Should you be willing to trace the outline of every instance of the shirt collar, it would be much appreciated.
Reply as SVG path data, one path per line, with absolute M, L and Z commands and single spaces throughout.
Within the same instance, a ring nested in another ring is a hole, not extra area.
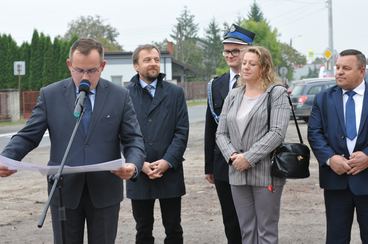
M 90 90 L 89 94 L 95 95 L 96 93 L 96 88 L 92 90 Z M 79 94 L 79 87 L 76 87 L 76 94 Z
M 363 96 L 365 91 L 365 84 L 364 80 L 359 84 L 361 85 L 359 85 L 354 89 L 352 90 L 356 92 L 356 94 Z M 344 94 L 349 90 L 341 89 L 343 90 L 343 94 Z
M 236 74 L 237 75 L 237 73 L 235 73 L 231 68 L 230 71 L 230 80 L 231 82 L 234 78 Z
M 139 81 L 142 88 L 145 88 L 148 84 L 144 81 L 140 79 Z M 157 83 L 157 79 L 155 80 L 151 83 L 149 84 L 153 87 L 155 88 L 153 89 L 156 89 Z

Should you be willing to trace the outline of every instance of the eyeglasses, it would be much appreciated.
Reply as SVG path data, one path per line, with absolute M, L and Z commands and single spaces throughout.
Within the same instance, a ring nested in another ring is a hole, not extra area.
M 231 50 L 223 50 L 223 56 L 225 56 L 225 57 L 230 55 L 230 54 L 234 57 L 236 57 L 240 55 L 241 51 L 246 50 L 244 49 L 233 49 Z
M 72 71 L 73 72 L 80 76 L 83 76 L 85 73 L 90 76 L 90 75 L 94 75 L 100 71 L 99 68 L 100 67 L 97 67 L 89 69 L 84 69 L 71 67 Z

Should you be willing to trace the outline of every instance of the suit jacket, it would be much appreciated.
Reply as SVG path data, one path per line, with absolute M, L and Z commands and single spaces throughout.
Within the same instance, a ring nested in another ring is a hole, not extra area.
M 143 135 L 146 152 L 146 157 L 145 161 L 152 162 L 162 159 L 168 160 L 172 167 L 167 170 L 161 178 L 153 180 L 149 179 L 142 171 L 136 181 L 127 183 L 127 197 L 135 200 L 148 199 L 171 198 L 181 196 L 185 194 L 185 189 L 183 169 L 183 157 L 187 144 L 189 129 L 189 123 L 186 103 L 183 89 L 175 85 L 169 83 L 163 80 L 164 74 L 159 75 L 154 98 L 152 99 L 146 90 L 141 87 L 138 74 L 132 78 L 131 82 L 127 87 L 133 103 Z
M 220 150 L 216 144 L 216 131 L 218 126 L 213 117 L 208 102 L 207 104 L 206 116 L 205 127 L 205 137 L 204 141 L 205 143 L 204 147 L 205 149 L 205 174 L 213 174 L 215 179 L 228 182 L 229 180 L 228 172 L 229 170 L 228 165 L 226 161 L 222 155 Z M 223 104 L 227 95 L 229 91 L 229 85 L 230 73 L 226 73 L 212 81 L 212 101 L 214 110 L 217 115 L 220 115 L 222 110 Z
M 354 176 L 345 174 L 341 175 L 337 175 L 326 163 L 328 159 L 334 155 L 345 155 L 346 158 L 350 158 L 346 143 L 346 132 L 344 119 L 343 98 L 343 93 L 341 88 L 334 86 L 322 92 L 316 96 L 312 109 L 308 124 L 308 139 L 312 149 L 319 163 L 319 172 L 320 186 L 325 189 L 330 190 L 345 189 L 349 188 L 355 195 L 368 195 L 368 190 L 367 186 L 368 182 L 368 171 L 367 169 Z M 367 83 L 365 83 L 365 91 L 360 126 L 354 151 L 362 151 L 368 155 L 368 90 Z
M 272 86 L 267 89 L 265 93 L 261 95 L 245 120 L 245 127 L 244 131 L 239 131 L 236 120 L 236 117 L 244 95 L 245 87 L 243 86 L 231 90 L 225 101 L 221 115 L 218 129 L 216 135 L 216 141 L 225 159 L 230 163 L 230 156 L 235 152 L 244 153 L 245 158 L 251 163 L 251 168 L 243 172 L 237 171 L 231 165 L 229 168 L 229 184 L 236 185 L 267 186 L 272 184 L 270 169 L 271 168 L 270 155 L 273 150 L 282 143 L 285 137 L 290 115 L 290 106 L 287 97 L 287 93 L 285 88 L 280 86 L 275 87 L 270 95 L 271 101 L 270 130 L 268 130 L 267 117 L 268 119 L 267 106 L 268 92 Z M 281 185 L 285 183 L 284 179 L 273 177 L 273 185 Z
M 79 127 L 65 163 L 69 166 L 100 163 L 121 158 L 120 143 L 124 145 L 123 153 L 127 162 L 134 163 L 140 171 L 143 164 L 144 154 L 144 147 L 141 133 L 134 109 L 127 90 L 106 80 L 100 79 L 96 91 L 95 103 L 88 133 L 84 133 L 82 126 Z M 76 93 L 75 85 L 71 79 L 65 79 L 42 88 L 36 105 L 32 112 L 32 116 L 27 122 L 25 127 L 16 134 L 5 148 L 1 155 L 14 159 L 20 160 L 29 152 L 39 145 L 45 131 L 49 131 L 51 145 L 49 165 L 56 165 L 60 164 L 75 125 L 77 120 L 73 115 Z M 78 206 L 85 184 L 88 188 L 91 199 L 95 207 L 100 208 L 119 203 L 123 198 L 123 180 L 108 171 L 96 172 L 65 175 L 63 179 L 63 196 L 65 207 L 74 209 Z M 52 204 L 58 204 L 59 192 L 55 191 Z

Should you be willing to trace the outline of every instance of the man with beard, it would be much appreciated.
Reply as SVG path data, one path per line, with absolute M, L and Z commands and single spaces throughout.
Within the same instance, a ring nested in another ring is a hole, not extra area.
M 136 243 L 149 244 L 155 242 L 152 234 L 154 219 L 154 207 L 155 199 L 159 199 L 163 224 L 166 232 L 165 244 L 178 244 L 183 243 L 183 231 L 181 225 L 181 196 L 185 194 L 185 188 L 182 162 L 188 139 L 189 125 L 186 103 L 183 90 L 177 86 L 164 81 L 165 74 L 160 73 L 160 52 L 154 45 L 146 44 L 137 47 L 132 56 L 134 68 L 138 73 L 132 78 L 128 88 L 138 119 L 144 139 L 146 156 L 142 171 L 138 176 L 136 182 L 127 182 L 127 197 L 131 199 L 133 214 L 136 224 Z

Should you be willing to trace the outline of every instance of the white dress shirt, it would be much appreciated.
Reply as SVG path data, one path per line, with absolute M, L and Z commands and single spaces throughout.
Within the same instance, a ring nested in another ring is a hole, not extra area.
M 351 140 L 347 137 L 346 136 L 346 141 L 349 153 L 352 154 L 353 151 L 355 147 L 356 142 L 358 135 L 360 125 L 363 103 L 365 88 L 365 83 L 363 80 L 360 85 L 353 89 L 356 93 L 353 97 L 353 98 L 355 105 L 356 124 L 357 136 L 352 140 Z M 344 121 L 346 121 L 345 114 L 346 113 L 345 109 L 346 103 L 348 99 L 348 94 L 344 94 L 348 91 L 343 89 L 343 94 L 344 114 Z

